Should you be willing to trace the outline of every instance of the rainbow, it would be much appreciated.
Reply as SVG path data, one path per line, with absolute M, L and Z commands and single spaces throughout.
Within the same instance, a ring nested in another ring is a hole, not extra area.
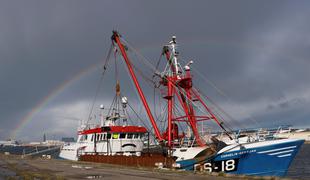
M 35 106 L 27 113 L 25 117 L 24 116 L 12 131 L 11 131 L 10 135 L 10 139 L 14 139 L 18 136 L 21 131 L 44 107 L 67 88 L 76 82 L 84 76 L 85 76 L 98 69 L 102 63 L 103 62 L 100 62 L 93 64 L 90 66 L 77 73 L 71 78 L 63 82 L 58 86 L 54 89 L 45 97 Z
M 9 135 L 10 139 L 15 139 L 19 135 L 21 131 L 26 125 L 30 123 L 33 118 L 50 102 L 54 99 L 66 89 L 79 80 L 84 76 L 85 76 L 96 70 L 102 63 L 101 61 L 90 66 L 75 74 L 72 78 L 67 80 L 63 82 L 58 86 L 54 89 L 35 106 L 27 113 L 13 129 Z M 199 39 L 186 39 L 187 43 L 185 44 L 196 44 L 197 46 L 197 43 L 202 44 L 208 44 L 216 42 L 217 43 L 223 44 L 227 44 L 228 43 L 222 40 L 218 41 L 212 40 L 206 41 Z M 153 43 L 152 45 L 141 47 L 143 48 L 138 48 L 140 52 L 143 50 L 147 50 L 152 49 L 155 47 Z M 246 47 L 246 46 L 236 42 L 232 42 L 236 45 L 237 43 L 239 46 Z

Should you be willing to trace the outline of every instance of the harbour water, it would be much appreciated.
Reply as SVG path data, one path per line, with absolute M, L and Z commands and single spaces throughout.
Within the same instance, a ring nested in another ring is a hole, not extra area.
M 60 146 L 28 146 L 18 145 L 16 146 L 0 146 L 0 154 L 3 154 L 8 153 L 14 155 L 24 155 L 36 153 L 38 155 L 36 156 L 41 156 L 43 154 L 48 154 L 52 156 L 53 158 L 57 158 L 59 153 L 60 148 L 56 148 Z M 38 153 L 38 152 L 42 152 L 43 153 Z
M 288 178 L 297 179 L 310 179 L 310 155 L 309 157 L 310 149 L 310 144 L 304 144 L 301 149 L 299 153 L 298 153 L 290 167 L 288 172 L 287 175 Z

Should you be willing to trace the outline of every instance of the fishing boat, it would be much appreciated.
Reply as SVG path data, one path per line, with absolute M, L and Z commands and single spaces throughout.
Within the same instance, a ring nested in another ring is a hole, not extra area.
M 132 108 L 126 96 L 123 96 L 121 92 L 121 86 L 119 80 L 116 80 L 115 89 L 115 95 L 109 108 L 105 108 L 101 103 L 100 108 L 101 113 L 97 116 L 94 114 L 95 118 L 100 116 L 100 123 L 94 124 L 88 123 L 91 118 L 90 116 L 87 122 L 82 121 L 78 128 L 78 133 L 77 142 L 64 144 L 59 154 L 59 158 L 76 161 L 80 160 L 83 161 L 95 161 L 132 166 L 140 165 L 153 167 L 155 163 L 168 160 L 168 158 L 161 153 L 144 155 L 143 151 L 146 145 L 149 145 L 149 134 L 146 127 L 134 125 L 129 117 L 129 112 Z M 130 109 L 127 109 L 129 105 Z M 116 69 L 115 73 L 117 73 Z
M 212 172 L 221 172 L 237 174 L 254 175 L 284 176 L 298 151 L 304 142 L 304 140 L 298 139 L 271 139 L 249 138 L 239 142 L 238 139 L 232 136 L 228 127 L 221 116 L 214 112 L 212 108 L 208 105 L 207 101 L 201 90 L 195 87 L 192 74 L 192 67 L 193 61 L 189 61 L 185 65 L 181 65 L 176 36 L 172 36 L 172 40 L 163 47 L 161 55 L 165 59 L 165 67 L 163 71 L 158 70 L 158 66 L 152 69 L 153 78 L 148 80 L 152 82 L 155 89 L 159 91 L 160 95 L 165 103 L 166 112 L 162 117 L 154 116 L 154 111 L 152 112 L 148 101 L 141 86 L 136 74 L 144 75 L 133 62 L 128 54 L 130 52 L 137 52 L 117 31 L 113 31 L 111 52 L 113 50 L 115 56 L 121 56 L 128 71 L 138 95 L 142 103 L 152 129 L 148 132 L 154 135 L 158 143 L 165 151 L 160 158 L 150 162 L 157 162 L 153 164 L 154 165 L 184 170 L 188 170 Z M 103 126 L 92 128 L 85 128 L 79 132 L 78 143 L 69 147 L 64 147 L 62 151 L 67 151 L 74 155 L 69 159 L 97 162 L 113 163 L 113 157 L 125 156 L 129 153 L 132 158 L 137 157 L 142 157 L 134 160 L 138 166 L 142 164 L 144 158 L 153 156 L 150 153 L 146 156 L 142 151 L 142 136 L 147 132 L 146 128 L 134 126 L 115 126 L 114 115 L 112 120 L 108 118 Z M 206 121 L 215 123 L 230 139 L 232 143 L 227 144 L 214 137 L 209 141 L 205 140 L 199 130 L 199 125 Z M 120 142 L 110 151 L 108 146 L 110 141 L 117 142 L 113 138 L 115 132 L 118 136 L 117 141 L 120 136 L 125 137 L 125 143 Z M 132 138 L 128 141 L 128 135 L 132 133 L 137 138 L 135 143 Z M 165 129 L 160 129 L 158 121 L 162 122 L 163 119 L 165 123 Z M 66 153 L 62 152 L 62 157 L 70 157 L 63 155 Z M 154 103 L 154 108 L 160 105 Z M 120 160 L 115 158 L 114 162 Z
M 128 101 L 125 96 L 121 97 L 120 89 L 120 85 L 118 82 L 116 85 L 116 94 L 110 107 L 107 114 L 108 115 L 100 114 L 101 118 L 101 124 L 96 125 L 92 125 L 87 123 L 82 123 L 78 130 L 78 137 L 76 143 L 70 143 L 63 146 L 60 153 L 59 157 L 64 159 L 73 160 L 78 160 L 80 155 L 94 154 L 99 155 L 108 155 L 135 156 L 140 156 L 143 149 L 144 143 L 144 136 L 147 135 L 147 131 L 145 127 L 139 126 L 129 125 L 127 117 L 125 112 L 127 111 L 126 109 Z M 101 104 L 100 109 L 104 112 L 105 108 Z

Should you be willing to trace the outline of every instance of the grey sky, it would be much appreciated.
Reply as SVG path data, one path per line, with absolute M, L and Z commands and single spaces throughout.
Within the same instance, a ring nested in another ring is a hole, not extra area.
M 0 5 L 0 132 L 0 139 L 8 138 L 10 133 L 32 109 L 62 83 L 72 78 L 82 70 L 103 61 L 110 44 L 111 30 L 116 29 L 149 59 L 156 63 L 163 44 L 167 42 L 172 35 L 176 35 L 180 44 L 181 57 L 185 62 L 192 58 L 195 62 L 193 66 L 222 90 L 228 98 L 219 95 L 196 73 L 196 85 L 211 97 L 245 127 L 253 126 L 249 120 L 251 116 L 259 121 L 259 126 L 276 126 L 284 124 L 292 124 L 298 126 L 309 126 L 310 84 L 310 50 L 310 25 L 308 21 L 310 14 L 310 1 L 304 1 L 150 1 L 87 1 L 71 0 L 50 1 L 32 0 L 24 1 L 1 0 Z M 87 115 L 90 102 L 93 96 L 100 71 L 95 71 L 82 77 L 65 89 L 45 105 L 20 132 L 17 138 L 29 140 L 41 138 L 44 132 L 58 137 L 74 135 L 78 123 L 67 118 L 83 118 Z M 124 81 L 126 87 L 131 85 L 129 81 Z M 125 71 L 123 79 L 127 79 Z M 112 86 L 112 81 L 106 83 Z

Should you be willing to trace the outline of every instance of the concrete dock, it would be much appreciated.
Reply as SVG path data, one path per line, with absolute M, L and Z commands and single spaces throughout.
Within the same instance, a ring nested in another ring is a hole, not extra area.
M 175 179 L 182 180 L 218 179 L 218 180 L 239 179 L 279 179 L 272 177 L 254 177 L 238 176 L 221 174 L 208 174 L 189 172 L 183 172 L 170 170 L 158 169 L 133 168 L 122 166 L 98 163 L 78 162 L 63 160 L 35 158 L 22 158 L 19 156 L 6 155 L 0 154 L 0 179 L 105 179 L 130 180 L 132 179 L 137 180 L 152 179 L 171 180 Z

